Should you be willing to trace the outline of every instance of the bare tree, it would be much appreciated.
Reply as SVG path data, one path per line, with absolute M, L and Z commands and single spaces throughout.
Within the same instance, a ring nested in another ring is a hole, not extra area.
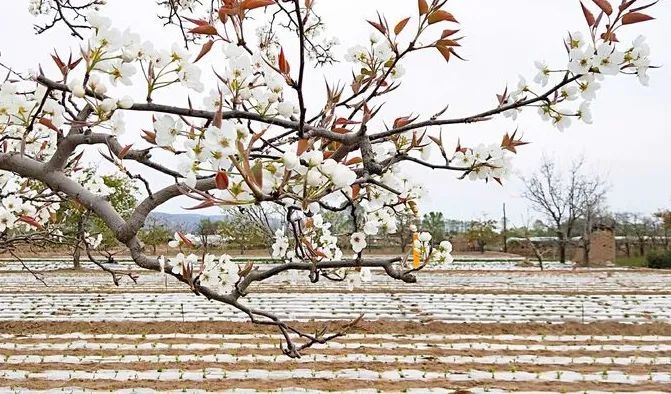
M 592 176 L 586 173 L 583 159 L 579 159 L 573 162 L 567 174 L 563 174 L 551 159 L 544 157 L 539 170 L 527 178 L 523 178 L 525 185 L 525 190 L 522 195 L 536 212 L 544 216 L 552 226 L 556 234 L 560 262 L 565 263 L 567 246 L 571 243 L 571 238 L 576 232 L 576 225 L 579 220 L 588 217 L 592 217 L 593 213 L 605 198 L 606 188 L 604 180 L 598 176 Z

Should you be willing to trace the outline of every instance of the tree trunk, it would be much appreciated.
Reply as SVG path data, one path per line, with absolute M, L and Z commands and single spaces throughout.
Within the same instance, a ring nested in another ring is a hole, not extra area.
M 76 271 L 81 269 L 81 248 L 80 246 L 83 240 L 84 236 L 84 220 L 82 215 L 77 222 L 76 242 L 73 253 L 73 267 Z
M 588 241 L 584 241 L 583 244 L 583 261 L 585 266 L 589 266 L 590 260 L 589 256 L 590 248 L 590 244 Z
M 559 235 L 558 252 L 559 250 L 559 262 L 563 265 L 566 261 L 566 248 L 567 244 L 565 235 L 564 234 L 560 232 Z

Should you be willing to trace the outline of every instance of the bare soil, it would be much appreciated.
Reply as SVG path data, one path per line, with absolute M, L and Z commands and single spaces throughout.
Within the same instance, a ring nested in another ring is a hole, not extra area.
M 643 324 L 630 324 L 613 322 L 548 324 L 536 323 L 527 324 L 469 323 L 450 323 L 432 322 L 428 323 L 389 321 L 363 321 L 349 332 L 366 333 L 459 334 L 474 334 L 491 335 L 506 334 L 529 335 L 671 335 L 671 324 L 658 322 Z M 255 325 L 244 322 L 91 322 L 56 321 L 45 322 L 37 321 L 0 321 L 0 333 L 23 334 L 38 333 L 55 334 L 76 332 L 96 334 L 111 333 L 142 334 L 161 333 L 278 333 L 273 327 Z M 291 325 L 310 332 L 324 327 L 325 323 L 317 322 L 299 322 Z M 346 321 L 332 321 L 325 324 L 336 329 L 346 323 Z

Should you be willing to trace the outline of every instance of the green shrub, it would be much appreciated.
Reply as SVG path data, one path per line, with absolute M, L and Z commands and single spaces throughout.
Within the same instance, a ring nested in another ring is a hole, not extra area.
M 653 252 L 648 254 L 646 258 L 647 260 L 647 264 L 648 268 L 665 269 L 671 269 L 671 251 L 664 252 Z

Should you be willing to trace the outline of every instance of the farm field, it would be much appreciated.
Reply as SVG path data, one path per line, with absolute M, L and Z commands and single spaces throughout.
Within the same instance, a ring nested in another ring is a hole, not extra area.
M 0 392 L 216 392 L 237 390 L 256 391 L 447 392 L 671 392 L 671 272 L 621 268 L 575 269 L 568 265 L 550 264 L 544 272 L 535 267 L 522 267 L 513 261 L 461 261 L 448 268 L 421 271 L 416 284 L 399 283 L 374 270 L 372 283 L 321 282 L 310 285 L 307 279 L 285 274 L 254 288 L 246 301 L 251 306 L 271 306 L 278 316 L 312 331 L 330 323 L 333 327 L 364 314 L 364 321 L 346 336 L 306 349 L 300 359 L 290 359 L 279 351 L 280 336 L 273 329 L 246 324 L 246 316 L 226 306 L 190 294 L 184 286 L 159 274 L 142 272 L 137 285 L 127 278 L 116 288 L 107 273 L 90 270 L 58 270 L 53 260 L 31 264 L 31 268 L 39 272 L 47 287 L 28 272 L 4 262 L 0 280 Z

